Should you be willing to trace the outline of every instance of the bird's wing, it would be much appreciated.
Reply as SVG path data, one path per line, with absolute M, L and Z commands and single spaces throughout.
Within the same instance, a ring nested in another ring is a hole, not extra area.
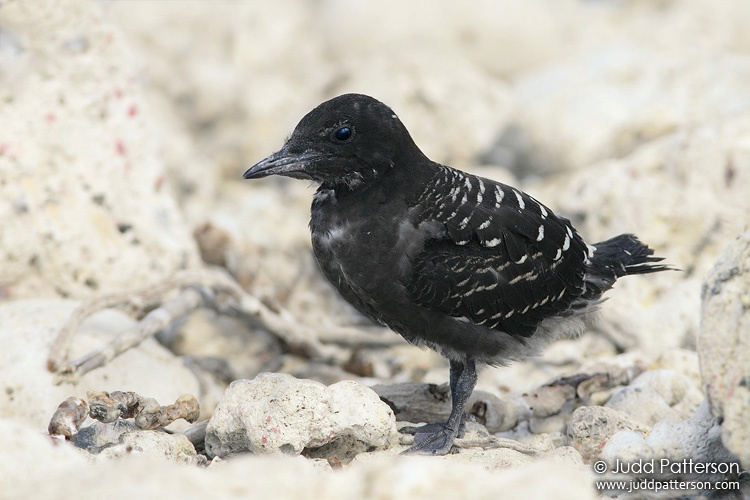
M 420 306 L 521 337 L 531 336 L 544 318 L 565 312 L 584 289 L 584 273 L 589 249 L 567 220 L 559 217 L 531 197 L 509 186 L 442 167 L 440 172 L 415 207 L 416 225 L 440 223 L 444 229 L 426 241 L 422 250 L 411 261 L 411 271 L 403 282 L 411 300 Z

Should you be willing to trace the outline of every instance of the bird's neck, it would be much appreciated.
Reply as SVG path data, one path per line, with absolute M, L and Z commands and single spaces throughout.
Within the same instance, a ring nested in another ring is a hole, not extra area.
M 333 182 L 322 182 L 317 192 L 332 192 L 340 199 L 349 197 L 358 198 L 366 197 L 371 193 L 380 191 L 393 194 L 399 193 L 407 196 L 411 193 L 419 190 L 433 178 L 439 166 L 424 156 L 420 154 L 403 159 L 397 159 L 384 166 L 351 173 Z

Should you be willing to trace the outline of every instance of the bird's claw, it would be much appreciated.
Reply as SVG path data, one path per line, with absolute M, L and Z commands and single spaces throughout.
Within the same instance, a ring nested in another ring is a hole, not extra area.
M 420 427 L 406 427 L 401 429 L 401 431 L 410 434 L 414 434 L 414 441 L 413 445 L 402 453 L 406 455 L 412 454 L 435 455 L 444 455 L 450 452 L 457 432 L 446 425 L 437 424 L 430 424 Z

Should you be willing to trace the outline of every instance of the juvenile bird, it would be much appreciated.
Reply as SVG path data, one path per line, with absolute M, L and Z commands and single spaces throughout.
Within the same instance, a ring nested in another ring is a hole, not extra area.
M 399 118 L 388 106 L 367 95 L 346 94 L 323 103 L 303 117 L 282 149 L 245 171 L 246 180 L 278 175 L 320 182 L 312 203 L 310 225 L 314 255 L 325 277 L 353 307 L 374 321 L 389 327 L 413 344 L 432 348 L 449 360 L 452 409 L 448 422 L 418 427 L 410 453 L 445 454 L 463 432 L 466 403 L 476 383 L 476 363 L 501 365 L 532 355 L 551 340 L 580 334 L 592 320 L 603 295 L 619 277 L 668 269 L 633 235 L 625 234 L 588 246 L 569 222 L 521 190 L 433 162 L 422 153 Z

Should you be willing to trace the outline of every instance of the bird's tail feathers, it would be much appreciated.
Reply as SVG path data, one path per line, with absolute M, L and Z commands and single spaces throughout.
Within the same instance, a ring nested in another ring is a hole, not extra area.
M 593 253 L 590 258 L 586 273 L 586 291 L 583 295 L 589 300 L 598 298 L 613 285 L 618 278 L 628 275 L 643 274 L 675 269 L 667 265 L 659 264 L 664 258 L 653 256 L 654 251 L 632 234 L 622 234 L 605 241 L 593 245 Z

